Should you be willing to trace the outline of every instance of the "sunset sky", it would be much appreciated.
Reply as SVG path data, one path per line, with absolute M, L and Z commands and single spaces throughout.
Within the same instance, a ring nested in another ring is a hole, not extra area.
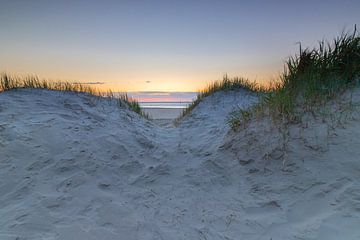
M 21 75 L 36 74 L 43 78 L 91 83 L 101 83 L 98 87 L 124 91 L 195 91 L 211 81 L 219 79 L 226 73 L 232 76 L 243 76 L 259 82 L 265 82 L 277 77 L 283 68 L 284 59 L 298 50 L 297 41 L 306 46 L 315 46 L 319 40 L 336 36 L 344 29 L 352 30 L 355 24 L 360 24 L 360 0 L 354 0 L 270 1 L 209 1 L 140 1 L 81 1 L 71 0 L 55 1 L 49 0 L 35 1 L 0 0 L 0 71 Z

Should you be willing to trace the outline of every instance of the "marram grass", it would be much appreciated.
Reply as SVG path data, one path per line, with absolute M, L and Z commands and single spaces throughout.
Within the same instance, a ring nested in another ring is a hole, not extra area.
M 317 111 L 328 102 L 333 99 L 346 90 L 359 84 L 360 70 L 360 36 L 355 26 L 354 32 L 350 33 L 343 33 L 331 42 L 320 41 L 318 47 L 313 49 L 299 47 L 299 53 L 289 58 L 286 62 L 284 70 L 278 82 L 270 87 L 267 93 L 262 98 L 258 105 L 246 111 L 234 112 L 230 117 L 228 122 L 233 129 L 237 129 L 247 123 L 251 117 L 268 114 L 274 122 L 284 124 L 298 122 L 304 113 Z
M 323 106 L 330 100 L 335 98 L 342 92 L 350 88 L 359 84 L 360 72 L 360 35 L 355 26 L 353 33 L 343 33 L 331 42 L 320 41 L 317 48 L 310 49 L 308 48 L 303 49 L 300 43 L 298 54 L 289 57 L 285 64 L 284 71 L 280 76 L 278 81 L 267 88 L 239 77 L 229 78 L 226 74 L 221 81 L 217 81 L 210 84 L 207 87 L 200 91 L 195 101 L 187 108 L 177 120 L 178 121 L 188 114 L 206 97 L 218 91 L 227 91 L 239 89 L 244 89 L 254 92 L 262 93 L 260 102 L 255 106 L 248 110 L 242 110 L 234 111 L 229 117 L 228 122 L 233 129 L 237 129 L 242 126 L 246 125 L 253 117 L 260 116 L 269 115 L 274 122 L 289 123 L 298 121 L 305 112 L 311 112 L 316 110 Z M 0 92 L 18 88 L 42 88 L 52 90 L 78 92 L 84 92 L 92 95 L 118 99 L 119 106 L 126 107 L 146 117 L 148 117 L 141 109 L 138 103 L 126 95 L 121 95 L 117 97 L 110 91 L 103 93 L 87 85 L 75 83 L 63 82 L 54 82 L 42 80 L 35 76 L 21 77 L 12 76 L 5 73 L 0 75 Z
M 126 94 L 115 95 L 111 90 L 105 91 L 107 92 L 102 92 L 95 88 L 88 85 L 79 83 L 63 82 L 58 82 L 39 79 L 37 76 L 31 76 L 21 77 L 10 75 L 6 73 L 2 73 L 0 76 L 0 93 L 2 92 L 20 88 L 32 88 L 71 92 L 86 93 L 97 97 L 101 97 L 108 98 L 112 100 L 116 100 L 119 107 L 124 107 L 129 109 L 137 113 L 146 118 L 149 118 L 149 116 L 143 112 L 140 106 L 136 100 L 131 98 Z
M 255 82 L 251 82 L 245 78 L 241 78 L 237 77 L 229 78 L 228 75 L 224 75 L 223 79 L 220 81 L 215 81 L 207 85 L 204 89 L 200 90 L 198 94 L 196 99 L 185 109 L 184 110 L 181 115 L 177 120 L 179 121 L 187 115 L 206 97 L 211 95 L 216 92 L 221 91 L 231 91 L 240 89 L 244 89 L 253 92 L 264 93 L 268 91 L 267 88 L 264 87 L 260 85 Z
M 218 91 L 226 91 L 240 89 L 240 88 L 255 92 L 262 93 L 259 103 L 255 106 L 248 110 L 237 110 L 230 114 L 228 122 L 233 129 L 237 129 L 242 126 L 243 127 L 254 117 L 269 115 L 274 122 L 289 123 L 298 121 L 305 112 L 312 112 L 322 107 L 330 100 L 335 98 L 342 92 L 354 86 L 359 84 L 360 72 L 360 35 L 355 26 L 354 32 L 350 33 L 343 32 L 340 36 L 335 38 L 332 42 L 321 41 L 316 49 L 302 48 L 301 43 L 299 46 L 299 53 L 289 57 L 285 64 L 284 71 L 276 82 L 272 83 L 268 88 L 249 81 L 246 79 L 237 77 L 229 78 L 226 74 L 222 81 L 217 81 L 210 84 L 205 88 L 199 92 L 198 96 L 177 120 L 180 120 L 191 112 L 204 98 Z

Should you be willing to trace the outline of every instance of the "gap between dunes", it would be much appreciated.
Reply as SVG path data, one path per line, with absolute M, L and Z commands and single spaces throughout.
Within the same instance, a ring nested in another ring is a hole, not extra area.
M 360 126 L 355 116 L 347 121 L 346 125 L 329 133 L 328 125 L 315 121 L 305 128 L 294 126 L 289 129 L 292 137 L 288 139 L 286 149 L 279 148 L 281 136 L 274 131 L 266 121 L 251 124 L 246 130 L 236 133 L 230 132 L 226 120 L 229 113 L 236 108 L 246 109 L 257 102 L 257 95 L 244 90 L 224 92 L 217 92 L 206 98 L 176 127 L 161 127 L 128 110 L 115 108 L 111 102 L 86 95 L 36 89 L 22 89 L 0 93 L 0 239 L 185 239 L 358 239 L 360 235 L 360 185 L 358 178 L 360 171 L 360 138 Z M 352 97 L 360 103 L 360 91 L 356 90 Z

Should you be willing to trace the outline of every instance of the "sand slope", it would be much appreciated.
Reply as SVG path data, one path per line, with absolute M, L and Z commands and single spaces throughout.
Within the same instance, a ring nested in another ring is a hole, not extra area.
M 257 102 L 257 96 L 245 91 L 218 93 L 206 98 L 178 127 L 161 127 L 140 117 L 126 109 L 116 109 L 113 103 L 82 94 L 27 89 L 0 93 L 0 239 L 268 239 L 360 239 L 360 160 L 360 126 L 357 120 L 349 119 L 344 127 L 332 132 L 333 137 L 329 138 L 323 124 L 315 122 L 301 132 L 298 126 L 291 127 L 292 134 L 286 147 L 286 159 L 282 156 L 284 152 L 277 149 L 281 137 L 264 122 L 252 125 L 245 131 L 233 133 L 226 124 L 227 115 L 235 108 L 246 108 Z

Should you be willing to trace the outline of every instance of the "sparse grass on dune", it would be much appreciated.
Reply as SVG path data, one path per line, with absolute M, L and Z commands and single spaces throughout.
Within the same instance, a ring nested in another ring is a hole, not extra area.
M 318 47 L 313 49 L 299 47 L 299 53 L 289 58 L 285 64 L 285 69 L 278 81 L 267 87 L 262 86 L 254 82 L 251 82 L 246 79 L 237 77 L 231 78 L 225 75 L 222 81 L 215 81 L 200 91 L 196 99 L 189 107 L 185 109 L 181 115 L 176 121 L 178 122 L 187 115 L 206 97 L 218 91 L 228 91 L 240 89 L 244 89 L 253 92 L 262 93 L 260 102 L 249 110 L 242 110 L 234 111 L 230 116 L 228 122 L 233 129 L 237 129 L 241 126 L 243 126 L 253 118 L 267 115 L 276 123 L 287 124 L 301 121 L 301 117 L 308 112 L 313 113 L 343 92 L 348 89 L 359 84 L 360 72 L 360 36 L 355 25 L 355 30 L 351 33 L 344 33 L 330 42 L 321 41 Z M 0 77 L 0 92 L 18 88 L 41 88 L 61 91 L 82 92 L 97 96 L 113 98 L 118 99 L 119 106 L 125 106 L 143 116 L 148 117 L 141 109 L 138 103 L 134 100 L 125 95 L 116 96 L 110 91 L 103 93 L 87 85 L 75 83 L 63 82 L 54 82 L 42 80 L 35 76 L 21 77 L 11 76 L 4 73 Z
M 125 94 L 116 95 L 110 90 L 103 92 L 93 87 L 89 86 L 85 84 L 78 83 L 64 82 L 58 82 L 40 79 L 36 76 L 30 76 L 22 77 L 10 75 L 6 73 L 2 73 L 0 76 L 0 93 L 6 91 L 22 88 L 30 88 L 45 89 L 59 91 L 66 91 L 71 92 L 86 93 L 92 95 L 92 96 L 108 98 L 108 99 L 116 101 L 119 107 L 125 107 L 137 113 L 146 118 L 150 118 L 147 114 L 143 112 L 140 106 L 136 100 L 129 97 Z
M 255 82 L 251 82 L 248 80 L 244 78 L 235 77 L 233 78 L 229 78 L 228 75 L 224 75 L 223 80 L 219 81 L 215 81 L 207 85 L 204 89 L 200 90 L 198 94 L 196 99 L 186 108 L 178 119 L 179 120 L 184 117 L 188 114 L 206 97 L 211 95 L 216 92 L 221 91 L 228 91 L 240 89 L 244 89 L 253 92 L 265 93 L 268 90 L 264 87 L 260 85 Z
M 353 33 L 344 33 L 334 39 L 332 43 L 320 41 L 318 48 L 310 49 L 309 48 L 303 49 L 300 43 L 299 53 L 289 58 L 286 62 L 284 71 L 278 83 L 272 85 L 268 92 L 262 99 L 258 105 L 247 111 L 234 112 L 230 118 L 229 123 L 234 130 L 245 124 L 252 117 L 266 114 L 270 115 L 271 119 L 276 122 L 289 123 L 299 122 L 303 114 L 307 112 L 313 113 L 320 108 L 346 90 L 359 84 L 360 70 L 360 37 L 355 25 L 355 29 Z

